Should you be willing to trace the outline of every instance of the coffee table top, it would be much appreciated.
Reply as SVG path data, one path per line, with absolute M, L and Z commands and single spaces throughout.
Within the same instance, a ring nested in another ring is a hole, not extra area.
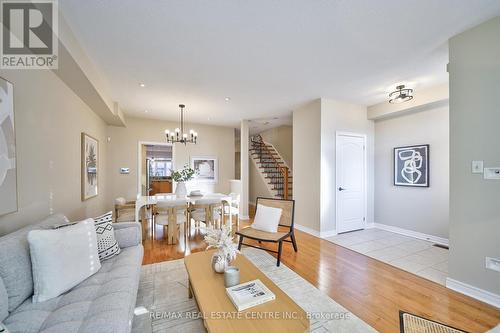
M 205 251 L 189 255 L 184 259 L 192 290 L 200 311 L 205 315 L 205 326 L 209 332 L 263 332 L 267 333 L 276 332 L 309 332 L 309 320 L 305 311 L 301 308 L 287 295 L 280 289 L 243 255 L 239 255 L 233 264 L 240 269 L 240 284 L 255 279 L 260 279 L 276 296 L 275 300 L 238 312 L 227 295 L 224 284 L 224 275 L 214 272 L 211 266 L 211 258 L 214 251 Z

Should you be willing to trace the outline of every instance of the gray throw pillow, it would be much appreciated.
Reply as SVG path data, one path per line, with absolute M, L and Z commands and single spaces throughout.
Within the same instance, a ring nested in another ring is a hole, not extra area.
M 94 218 L 95 227 L 97 236 L 97 243 L 99 259 L 102 261 L 110 258 L 120 253 L 120 248 L 115 238 L 114 229 L 112 223 L 113 219 L 112 215 L 112 211 L 111 211 L 103 215 Z

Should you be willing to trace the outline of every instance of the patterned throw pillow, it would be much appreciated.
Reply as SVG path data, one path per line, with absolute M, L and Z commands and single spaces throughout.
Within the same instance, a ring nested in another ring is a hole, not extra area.
M 102 261 L 110 258 L 120 253 L 120 248 L 115 238 L 113 225 L 112 224 L 112 211 L 111 211 L 103 215 L 94 218 L 95 227 L 97 236 L 97 243 L 99 259 Z

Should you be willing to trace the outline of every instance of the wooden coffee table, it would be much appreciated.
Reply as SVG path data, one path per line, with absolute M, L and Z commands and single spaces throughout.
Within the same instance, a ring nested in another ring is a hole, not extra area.
M 223 274 L 215 273 L 211 266 L 211 258 L 214 251 L 205 251 L 189 255 L 184 259 L 189 278 L 189 297 L 195 297 L 199 310 L 204 315 L 204 324 L 208 332 L 220 333 L 225 332 L 263 332 L 267 333 L 278 332 L 309 332 L 309 320 L 305 311 L 280 289 L 243 255 L 239 255 L 233 264 L 240 268 L 240 284 L 255 279 L 260 279 L 276 296 L 275 300 L 238 312 L 226 294 Z

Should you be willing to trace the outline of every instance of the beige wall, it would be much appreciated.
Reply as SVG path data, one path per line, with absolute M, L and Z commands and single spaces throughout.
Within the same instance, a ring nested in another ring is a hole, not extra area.
M 265 142 L 267 142 L 273 145 L 284 160 L 286 162 L 290 169 L 293 169 L 293 127 L 284 125 L 271 129 L 265 131 L 260 134 Z
M 157 142 L 165 142 L 164 129 L 173 129 L 179 125 L 177 123 L 139 118 L 126 118 L 127 128 L 108 126 L 108 134 L 110 139 L 108 152 L 109 156 L 108 171 L 110 203 L 114 198 L 122 196 L 132 200 L 137 195 L 138 141 Z M 214 156 L 218 157 L 219 178 L 218 185 L 190 184 L 191 188 L 200 188 L 205 191 L 222 192 L 229 193 L 230 189 L 229 179 L 234 179 L 235 150 L 234 145 L 234 128 L 192 124 L 197 131 L 199 136 L 198 144 L 185 146 L 181 144 L 174 144 L 174 163 L 176 169 L 181 168 L 186 164 L 190 164 L 190 156 Z M 124 174 L 119 173 L 120 167 L 130 167 L 130 174 Z
M 485 256 L 500 259 L 500 207 L 499 202 L 500 180 L 484 180 L 482 174 L 471 174 L 471 160 L 483 160 L 486 167 L 500 167 L 500 45 L 499 41 L 500 31 L 500 16 L 479 26 L 454 37 L 449 41 L 450 57 L 449 71 L 450 75 L 450 242 L 449 277 L 456 280 L 496 294 L 497 300 L 500 296 L 500 272 L 485 269 Z
M 335 175 L 336 175 L 336 131 L 352 132 L 366 135 L 367 139 L 366 147 L 367 151 L 367 210 L 366 223 L 372 223 L 374 211 L 373 205 L 374 181 L 373 167 L 374 163 L 374 122 L 367 119 L 367 107 L 337 101 L 328 99 L 321 99 L 321 233 L 330 233 L 336 229 L 336 195 L 337 191 Z
M 434 108 L 421 112 L 408 114 L 375 122 L 375 222 L 445 238 L 448 238 L 449 218 L 449 108 L 446 106 Z M 394 186 L 393 181 L 394 170 L 393 161 L 393 148 L 402 146 L 415 145 L 418 144 L 430 144 L 430 167 L 430 188 L 422 188 Z
M 107 196 L 106 177 L 107 160 L 106 127 L 105 123 L 51 71 L 39 70 L 1 71 L 0 75 L 13 83 L 17 150 L 18 212 L 6 215 L 0 217 L 0 236 L 29 224 L 32 224 L 53 213 L 62 213 L 75 220 L 100 214 L 110 207 L 105 200 Z M 81 132 L 85 132 L 99 140 L 99 185 L 99 195 L 84 202 L 81 201 Z
M 293 178 L 293 195 L 295 202 L 295 224 L 308 228 L 318 232 L 320 231 L 320 182 L 321 160 L 321 101 L 318 99 L 293 111 Z M 307 133 L 307 140 L 304 140 L 304 133 Z
M 255 205 L 257 197 L 273 197 L 267 186 L 260 172 L 253 161 L 249 161 L 249 202 Z

